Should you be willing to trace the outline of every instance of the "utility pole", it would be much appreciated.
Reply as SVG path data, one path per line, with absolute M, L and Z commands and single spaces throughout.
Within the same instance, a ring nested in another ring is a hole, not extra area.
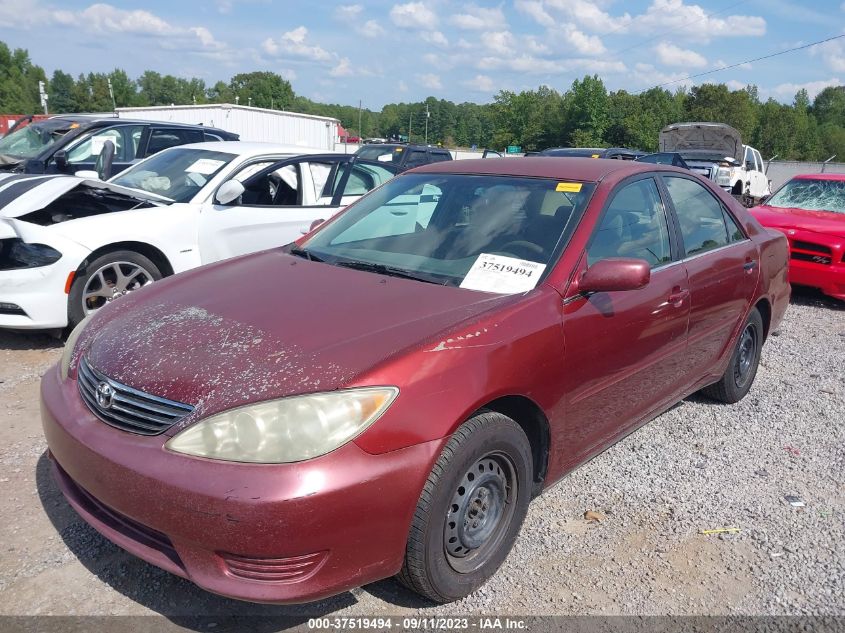
M 413 114 L 409 113 L 409 118 L 408 137 L 408 142 L 410 145 L 411 141 L 411 129 L 412 119 L 412 115 Z
M 428 143 L 427 139 L 428 127 L 428 122 L 430 115 L 430 114 L 427 102 L 426 105 L 426 109 L 425 130 L 425 144 L 427 147 Z
M 48 94 L 46 93 L 44 81 L 39 81 L 38 83 L 39 89 L 41 107 L 42 105 L 44 112 L 46 116 L 48 113 Z
M 107 83 L 109 92 L 112 102 L 113 106 L 113 110 L 117 111 L 116 110 L 116 104 L 112 85 L 110 77 L 107 77 Z
M 363 143 L 362 122 L 362 102 L 363 101 L 359 100 L 359 104 L 358 129 L 359 142 Z

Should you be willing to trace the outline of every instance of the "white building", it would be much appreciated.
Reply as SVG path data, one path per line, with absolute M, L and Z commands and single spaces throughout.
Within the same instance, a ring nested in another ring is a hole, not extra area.
M 231 104 L 206 104 L 202 105 L 140 107 L 120 108 L 116 110 L 118 118 L 175 122 L 193 124 L 200 124 L 225 130 L 239 135 L 242 141 L 273 142 L 334 151 L 338 135 L 339 120 L 334 118 Z

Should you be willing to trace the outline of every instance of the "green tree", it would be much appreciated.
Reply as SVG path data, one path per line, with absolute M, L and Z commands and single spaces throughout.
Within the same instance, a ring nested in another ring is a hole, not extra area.
M 566 118 L 564 128 L 564 137 L 572 147 L 593 147 L 605 145 L 604 135 L 610 121 L 608 106 L 608 95 L 603 82 L 597 75 L 586 76 L 581 80 L 576 79 L 573 83 L 570 92 L 566 95 L 564 107 Z
M 251 99 L 252 105 L 256 107 L 280 109 L 288 109 L 292 103 L 294 95 L 293 90 L 289 82 L 276 73 L 265 71 L 257 71 L 255 72 L 238 74 L 232 77 L 229 86 L 232 93 L 239 97 L 240 105 L 247 105 Z
M 74 92 L 75 84 L 72 76 L 57 69 L 54 73 L 49 83 L 49 108 L 52 113 L 71 113 L 79 111 Z

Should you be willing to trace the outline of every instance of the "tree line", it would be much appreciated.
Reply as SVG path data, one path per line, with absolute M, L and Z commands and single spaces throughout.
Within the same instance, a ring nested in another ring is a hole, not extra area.
M 107 112 L 119 107 L 219 103 L 234 103 L 338 118 L 351 135 L 388 137 L 411 134 L 412 142 L 422 142 L 427 118 L 429 142 L 454 147 L 486 147 L 500 149 L 517 144 L 524 152 L 558 146 L 590 147 L 617 146 L 656 151 L 659 130 L 667 124 L 682 121 L 708 121 L 728 123 L 740 131 L 744 141 L 760 150 L 765 159 L 776 155 L 785 160 L 824 160 L 833 155 L 845 163 L 845 86 L 825 88 L 811 101 L 806 90 L 798 91 L 791 104 L 783 104 L 771 98 L 762 102 L 754 85 L 733 91 L 724 84 L 706 84 L 671 91 L 658 87 L 635 94 L 624 90 L 609 91 L 597 74 L 577 79 L 562 92 L 548 86 L 519 92 L 501 90 L 490 104 L 460 103 L 429 97 L 423 102 L 386 104 L 379 112 L 350 105 L 318 103 L 295 93 L 289 81 L 274 72 L 262 71 L 235 74 L 228 82 L 219 81 L 208 87 L 203 79 L 177 77 L 147 70 L 135 80 L 120 68 L 108 73 L 83 73 L 76 77 L 57 69 L 49 79 L 42 68 L 33 64 L 26 49 L 11 49 L 0 41 L 0 113 L 40 113 L 38 82 L 46 82 L 50 113 Z

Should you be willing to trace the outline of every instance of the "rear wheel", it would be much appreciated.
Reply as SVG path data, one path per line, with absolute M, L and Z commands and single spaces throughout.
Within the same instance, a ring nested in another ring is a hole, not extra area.
M 702 393 L 714 399 L 730 404 L 738 402 L 747 394 L 751 387 L 757 372 L 763 343 L 763 325 L 762 318 L 758 310 L 754 308 L 749 315 L 737 341 L 728 366 L 722 377 L 718 382 L 703 389 Z
M 511 419 L 499 413 L 485 412 L 475 416 L 463 424 L 450 439 L 432 470 L 422 492 L 414 517 L 406 549 L 405 562 L 398 578 L 406 586 L 434 602 L 444 603 L 463 598 L 477 589 L 493 575 L 507 556 L 521 528 L 531 496 L 532 460 L 530 444 L 522 428 Z
M 83 270 L 74 280 L 70 289 L 68 308 L 69 326 L 73 327 L 90 314 L 117 298 L 162 278 L 162 274 L 157 266 L 146 257 L 136 252 L 122 250 L 105 254 L 87 264 Z

